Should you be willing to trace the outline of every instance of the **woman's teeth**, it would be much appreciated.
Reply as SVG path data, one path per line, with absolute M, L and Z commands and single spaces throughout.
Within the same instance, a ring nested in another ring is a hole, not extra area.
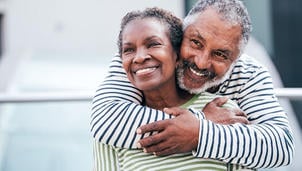
M 140 69 L 136 71 L 136 74 L 142 74 L 154 71 L 156 68 L 157 67 L 153 67 L 151 68 L 146 68 Z

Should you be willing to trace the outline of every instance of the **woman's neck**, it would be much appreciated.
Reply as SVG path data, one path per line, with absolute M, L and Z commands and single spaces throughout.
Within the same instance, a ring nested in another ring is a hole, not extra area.
M 181 89 L 175 86 L 171 87 L 163 88 L 162 89 L 149 91 L 144 91 L 145 100 L 145 104 L 150 107 L 155 109 L 162 110 L 166 107 L 173 107 L 180 106 L 185 103 L 194 96 L 193 94 L 189 94 L 188 92 Z

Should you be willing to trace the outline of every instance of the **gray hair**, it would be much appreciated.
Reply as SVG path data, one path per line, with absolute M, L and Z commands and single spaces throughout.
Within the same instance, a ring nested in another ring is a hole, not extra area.
M 191 24 L 195 17 L 199 14 L 200 14 L 209 8 L 213 8 L 214 9 L 220 14 L 223 19 L 229 22 L 231 23 L 229 24 L 235 25 L 239 24 L 241 26 L 242 30 L 242 35 L 239 46 L 239 49 L 241 53 L 248 42 L 250 34 L 252 29 L 251 22 L 249 15 L 246 8 L 243 3 L 239 0 L 199 0 L 192 8 L 184 20 L 184 29 L 190 24 Z

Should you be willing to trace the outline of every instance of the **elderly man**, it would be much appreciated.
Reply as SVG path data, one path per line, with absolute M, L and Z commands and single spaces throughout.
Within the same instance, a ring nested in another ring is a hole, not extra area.
M 119 57 L 114 58 L 111 65 L 109 74 L 97 91 L 93 101 L 91 128 L 94 137 L 101 142 L 120 147 L 129 148 L 143 147 L 145 152 L 155 153 L 157 155 L 166 155 L 191 151 L 195 157 L 217 159 L 229 163 L 239 164 L 251 168 L 277 167 L 289 164 L 292 160 L 294 148 L 291 132 L 287 118 L 275 95 L 271 77 L 266 68 L 252 58 L 242 54 L 244 47 L 248 40 L 251 28 L 249 17 L 247 11 L 240 0 L 200 0 L 194 6 L 184 20 L 184 36 L 181 48 L 182 65 L 177 69 L 179 86 L 193 93 L 205 91 L 225 96 L 235 101 L 247 116 L 250 125 L 235 123 L 239 116 L 233 111 L 220 108 L 225 99 L 217 99 L 207 105 L 203 110 L 205 118 L 199 120 L 192 115 L 178 113 L 177 109 L 167 109 L 166 113 L 175 113 L 177 118 L 162 120 L 166 114 L 162 112 L 139 105 L 143 95 L 130 84 L 122 68 Z M 140 127 L 137 134 L 135 134 L 136 127 Z M 157 134 L 151 133 L 158 130 Z

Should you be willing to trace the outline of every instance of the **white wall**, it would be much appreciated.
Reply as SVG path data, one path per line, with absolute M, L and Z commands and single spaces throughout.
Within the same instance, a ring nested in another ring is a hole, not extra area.
M 134 9 L 142 9 L 146 7 L 158 6 L 172 11 L 181 18 L 183 13 L 182 1 L 158 0 L 121 0 L 117 1 L 93 0 L 4 0 L 6 5 L 5 33 L 5 49 L 7 53 L 22 53 L 25 51 L 30 51 L 35 53 L 84 54 L 101 54 L 104 56 L 111 56 L 117 51 L 116 43 L 119 25 L 121 18 L 127 11 Z
M 253 0 L 251 1 L 244 1 L 248 9 L 248 11 L 251 17 L 253 28 L 253 29 L 252 33 L 255 37 L 264 47 L 270 55 L 272 55 L 274 51 L 273 46 L 272 17 L 272 12 L 271 5 L 272 1 L 270 0 Z

